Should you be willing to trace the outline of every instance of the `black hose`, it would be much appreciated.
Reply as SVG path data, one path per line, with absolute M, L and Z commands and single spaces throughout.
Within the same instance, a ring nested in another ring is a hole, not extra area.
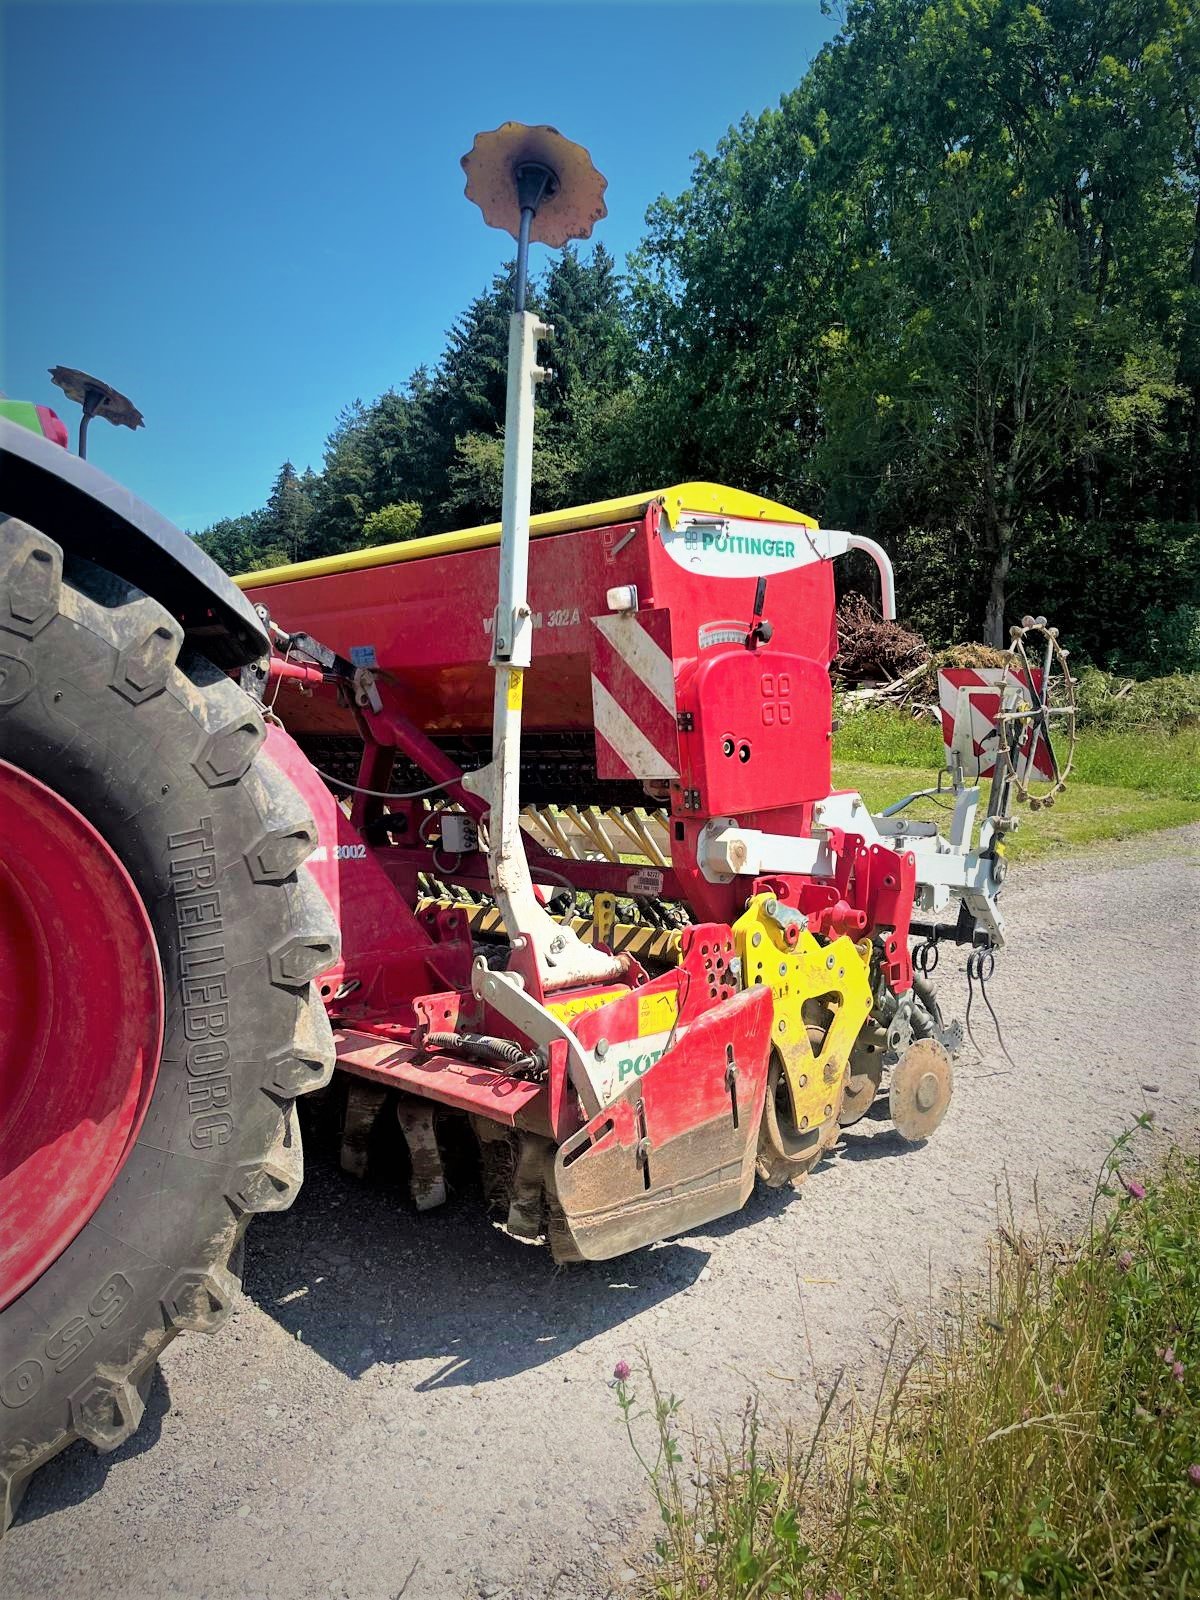
M 669 928 L 666 917 L 655 900 L 650 897 L 636 897 L 634 903 L 639 909 L 643 917 L 651 926 L 660 931 L 665 931 Z
M 944 1022 L 934 986 L 926 977 L 913 973 L 913 989 L 929 1013 L 936 1028 L 940 1031 L 944 1029 Z
M 526 1072 L 537 1070 L 541 1066 L 537 1056 L 527 1051 L 515 1041 L 494 1036 L 452 1032 L 429 1032 L 424 1038 L 422 1047 L 427 1051 L 465 1055 Z
M 541 861 L 530 865 L 530 874 L 535 882 L 546 879 L 558 884 L 568 892 L 569 898 L 563 910 L 560 914 L 565 922 L 570 922 L 578 912 L 578 890 L 568 877 L 548 868 Z

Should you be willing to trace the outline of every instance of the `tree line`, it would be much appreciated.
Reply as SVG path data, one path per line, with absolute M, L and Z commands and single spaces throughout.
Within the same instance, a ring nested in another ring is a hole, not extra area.
M 1099 663 L 1144 672 L 1200 668 L 1200 18 L 1189 0 L 850 0 L 839 31 L 780 105 L 729 130 L 711 155 L 697 155 L 689 188 L 650 207 L 643 240 L 621 271 L 603 246 L 559 255 L 535 283 L 534 305 L 557 329 L 539 409 L 533 505 L 541 510 L 696 477 L 757 491 L 880 539 L 895 555 L 906 616 L 936 640 L 970 636 L 1000 642 L 1005 620 L 1028 610 L 1052 613 L 1074 645 Z M 436 367 L 337 419 L 319 472 L 281 468 L 265 508 L 207 529 L 200 542 L 233 571 L 495 519 L 500 505 L 509 275 L 499 274 L 456 320 Z

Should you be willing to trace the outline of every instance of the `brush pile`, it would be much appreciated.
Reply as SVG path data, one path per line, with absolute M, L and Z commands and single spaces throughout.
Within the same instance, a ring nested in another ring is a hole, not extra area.
M 852 592 L 840 602 L 837 618 L 839 651 L 831 670 L 846 684 L 889 684 L 929 660 L 929 648 L 921 635 L 903 627 L 899 623 L 886 621 L 864 596 Z
M 846 688 L 839 701 L 849 711 L 875 705 L 901 707 L 917 718 L 938 716 L 938 669 L 1004 666 L 1011 659 L 1006 652 L 982 644 L 964 643 L 932 654 L 922 636 L 893 622 L 886 622 L 863 596 L 851 593 L 841 603 L 838 610 L 839 652 L 832 665 L 833 676 Z
M 963 643 L 935 653 L 923 664 L 922 670 L 909 680 L 910 693 L 916 698 L 937 701 L 937 673 L 942 669 L 998 668 L 1010 665 L 1013 658 L 1008 651 L 977 643 Z

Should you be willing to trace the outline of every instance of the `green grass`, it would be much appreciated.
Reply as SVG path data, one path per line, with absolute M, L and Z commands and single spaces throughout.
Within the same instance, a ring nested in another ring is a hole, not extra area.
M 1027 807 L 1016 808 L 1020 825 L 1007 844 L 1010 860 L 1031 860 L 1107 839 L 1125 839 L 1144 832 L 1182 825 L 1200 819 L 1200 803 L 1116 786 L 1100 786 L 1071 783 L 1049 811 L 1029 812 Z M 930 769 L 834 762 L 834 787 L 860 791 L 874 812 L 910 792 L 932 785 Z M 931 801 L 915 802 L 908 815 L 947 823 L 947 814 Z M 981 809 L 986 805 L 987 786 L 984 782 Z
M 1154 729 L 1116 731 L 1085 729 L 1080 732 L 1069 787 L 1049 811 L 1033 812 L 1018 806 L 1021 825 L 1011 843 L 1010 854 L 1026 859 L 1103 839 L 1119 839 L 1200 819 L 1200 729 L 1188 728 L 1175 733 Z M 943 763 L 941 732 L 931 724 L 887 709 L 846 715 L 834 738 L 835 786 L 859 789 L 875 810 L 908 792 L 931 785 Z M 912 815 L 938 818 L 938 810 L 927 802 Z
M 935 1331 L 905 1363 L 893 1349 L 880 1390 L 865 1400 L 834 1389 L 812 1438 L 793 1430 L 768 1444 L 751 1406 L 734 1441 L 680 1448 L 678 1401 L 657 1391 L 652 1374 L 618 1375 L 617 1392 L 631 1439 L 659 1505 L 663 1528 L 647 1588 L 662 1600 L 751 1600 L 771 1594 L 809 1600 L 986 1600 L 1022 1594 L 1102 1600 L 1168 1600 L 1200 1593 L 1200 1165 L 1176 1152 L 1145 1190 L 1119 1173 L 1127 1135 L 1108 1162 L 1097 1198 L 1111 1209 L 1070 1243 L 1054 1241 L 1043 1228 L 1022 1236 L 1011 1222 L 994 1244 L 986 1287 L 929 1320 Z
M 1102 784 L 1136 789 L 1193 802 L 1200 802 L 1200 729 L 1192 728 L 1173 734 L 1153 729 L 1123 732 L 1086 731 L 1081 734 L 1074 764 L 1074 775 L 1083 784 Z
M 876 765 L 933 768 L 945 765 L 941 728 L 923 718 L 918 720 L 904 713 L 884 708 L 851 712 L 839 708 L 835 713 L 840 723 L 833 737 L 834 762 L 850 761 Z

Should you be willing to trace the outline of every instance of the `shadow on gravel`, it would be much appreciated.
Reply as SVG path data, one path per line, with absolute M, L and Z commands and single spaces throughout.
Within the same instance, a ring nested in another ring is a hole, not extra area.
M 87 1500 L 102 1488 L 110 1471 L 153 1447 L 159 1439 L 163 1418 L 171 1408 L 169 1388 L 163 1372 L 157 1367 L 145 1403 L 145 1410 L 140 1427 L 124 1445 L 109 1454 L 99 1455 L 89 1443 L 79 1440 L 34 1473 L 13 1523 L 13 1530 Z
M 855 1162 L 874 1160 L 909 1155 L 923 1148 L 926 1141 L 916 1143 L 903 1140 L 893 1127 L 871 1133 L 856 1133 L 849 1130 L 842 1131 L 837 1149 L 837 1159 Z
M 415 1386 L 419 1391 L 482 1384 L 535 1368 L 693 1285 L 710 1257 L 707 1249 L 684 1242 L 668 1243 L 612 1261 L 556 1267 L 546 1247 L 520 1244 L 491 1223 L 473 1166 L 447 1150 L 448 1201 L 437 1210 L 417 1215 L 409 1198 L 403 1156 L 390 1141 L 373 1156 L 370 1179 L 360 1182 L 341 1173 L 324 1118 L 305 1126 L 306 1179 L 294 1207 L 282 1216 L 261 1218 L 247 1237 L 245 1292 L 275 1321 L 342 1372 L 355 1379 L 376 1364 L 439 1361 L 438 1369 Z
M 702 1231 L 705 1237 L 722 1238 L 752 1229 L 755 1225 L 777 1217 L 791 1206 L 801 1204 L 803 1199 L 803 1190 L 788 1185 L 778 1188 L 769 1188 L 757 1180 L 755 1186 L 745 1205 L 740 1209 L 704 1226 Z
M 744 1207 L 704 1227 L 703 1235 L 714 1238 L 726 1237 L 776 1217 L 791 1207 L 802 1203 L 809 1184 L 820 1184 L 823 1172 L 844 1160 L 856 1162 L 910 1155 L 924 1146 L 904 1142 L 892 1127 L 881 1128 L 878 1123 L 887 1115 L 885 1102 L 882 1113 L 870 1112 L 863 1121 L 864 1127 L 876 1126 L 875 1132 L 854 1132 L 843 1128 L 835 1146 L 799 1188 L 789 1185 L 774 1189 L 758 1183 Z

